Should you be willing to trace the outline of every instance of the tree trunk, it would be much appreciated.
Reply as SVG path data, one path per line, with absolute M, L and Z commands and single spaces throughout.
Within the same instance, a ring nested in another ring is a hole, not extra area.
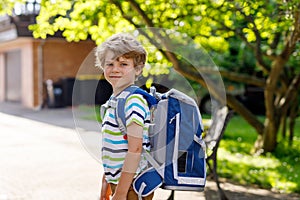
M 266 152 L 272 152 L 276 148 L 277 140 L 277 134 L 279 125 L 277 124 L 280 122 L 280 118 L 278 115 L 277 109 L 274 103 L 275 97 L 275 90 L 276 92 L 279 77 L 284 65 L 285 61 L 281 57 L 277 57 L 272 63 L 272 67 L 270 73 L 270 74 L 266 82 L 265 95 L 266 118 L 265 120 L 264 127 L 264 132 L 262 145 L 264 146 L 260 147 Z
M 281 125 L 282 137 L 285 138 L 286 138 L 287 124 L 287 111 L 283 111 L 282 113 L 281 120 Z
M 262 148 L 264 152 L 272 152 L 276 148 L 277 142 L 278 125 L 279 124 L 274 121 L 272 121 L 266 120 L 265 125 L 265 129 L 263 137 L 263 146 Z
M 297 97 L 295 102 L 294 100 L 294 102 L 291 107 L 289 115 L 290 120 L 289 123 L 289 144 L 292 145 L 292 143 L 294 135 L 295 120 L 296 120 L 299 110 L 299 102 Z

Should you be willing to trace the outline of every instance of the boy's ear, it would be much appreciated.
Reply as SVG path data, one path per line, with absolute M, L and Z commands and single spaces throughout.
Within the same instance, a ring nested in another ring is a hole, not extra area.
M 139 65 L 135 67 L 136 76 L 139 76 L 142 72 L 142 66 L 139 66 Z

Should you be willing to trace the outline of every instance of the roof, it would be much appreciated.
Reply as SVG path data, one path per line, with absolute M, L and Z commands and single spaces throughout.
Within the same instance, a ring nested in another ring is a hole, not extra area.
M 11 20 L 9 16 L 5 15 L 6 16 L 0 16 L 0 42 L 2 42 L 15 39 L 18 37 L 17 30 L 15 24 L 11 23 Z
M 40 8 L 40 4 L 39 1 L 33 0 L 27 0 L 23 6 L 23 4 L 19 4 L 15 7 L 13 13 L 15 13 L 11 16 L 5 15 L 0 16 L 0 42 L 4 42 L 6 41 L 13 40 L 19 37 L 33 37 L 32 32 L 28 28 L 29 25 L 37 23 L 36 22 L 36 17 L 38 16 Z M 54 35 L 49 37 L 55 37 L 62 38 L 62 33 L 59 31 L 54 34 Z

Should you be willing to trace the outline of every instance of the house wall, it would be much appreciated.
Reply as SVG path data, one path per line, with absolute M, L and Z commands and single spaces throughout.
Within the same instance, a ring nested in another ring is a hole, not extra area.
M 3 101 L 5 100 L 6 89 L 5 85 L 6 79 L 5 75 L 6 73 L 6 65 L 5 56 L 7 52 L 14 51 L 18 51 L 18 49 L 21 53 L 21 76 L 21 80 L 14 80 L 17 81 L 21 81 L 21 103 L 26 107 L 32 107 L 34 106 L 33 101 L 33 92 L 34 94 L 33 88 L 32 90 L 34 84 L 33 80 L 32 49 L 32 39 L 30 38 L 18 38 L 18 39 L 1 43 L 0 44 L 0 78 L 1 76 L 0 83 L 1 92 L 0 95 L 0 100 Z
M 94 42 L 90 41 L 86 41 L 77 43 L 71 43 L 67 42 L 63 39 L 47 39 L 43 46 L 43 73 L 44 81 L 48 79 L 52 79 L 53 81 L 57 81 L 62 78 L 75 77 L 82 63 L 89 53 L 93 50 L 95 46 Z
M 5 72 L 6 70 L 5 77 L 6 78 L 5 85 L 5 92 L 6 90 L 5 98 L 6 100 L 14 102 L 21 102 L 22 95 L 21 97 L 22 90 L 21 85 L 21 81 L 15 81 L 17 80 L 21 80 L 21 70 L 22 72 L 21 63 L 21 52 L 20 50 L 16 50 L 14 51 L 6 52 L 5 55 Z
M 66 80 L 69 78 L 73 78 L 77 77 L 79 69 L 80 69 L 81 65 L 88 55 L 95 55 L 93 50 L 95 47 L 95 43 L 91 41 L 84 41 L 77 43 L 69 43 L 62 39 L 50 39 L 52 38 L 46 40 L 42 46 L 42 50 L 38 51 L 43 54 L 42 59 L 43 79 L 43 83 L 50 78 L 53 82 L 57 82 L 63 79 Z M 72 97 L 72 93 L 71 86 L 65 86 L 64 97 L 68 96 L 68 98 Z M 42 98 L 45 100 L 47 97 L 46 93 L 45 84 L 44 85 L 44 94 Z M 66 104 L 70 104 L 70 100 L 64 99 Z M 94 65 L 90 68 L 94 69 Z M 95 61 L 92 62 L 95 63 Z M 63 83 L 66 84 L 66 82 Z M 71 83 L 67 82 L 69 84 Z
M 20 38 L 10 41 L 0 43 L 0 101 L 5 101 L 5 79 L 6 81 L 5 72 L 5 53 L 10 51 L 17 50 L 21 50 L 21 81 L 21 102 L 25 107 L 34 108 L 40 108 L 44 100 L 45 92 L 44 84 L 46 80 L 50 79 L 55 82 L 63 78 L 75 77 L 79 69 L 81 64 L 89 53 L 92 51 L 95 46 L 94 42 L 90 41 L 84 41 L 76 43 L 69 43 L 60 38 L 51 38 L 44 40 L 29 38 Z
M 1 53 L 0 51 L 0 102 L 4 101 L 5 99 L 5 68 L 4 53 Z
M 24 44 L 21 51 L 21 88 L 22 92 L 21 93 L 21 101 L 24 106 L 32 108 L 35 106 L 34 103 L 34 91 L 35 93 L 34 86 L 38 83 L 34 82 L 34 72 L 33 59 L 32 61 L 33 56 L 32 41 L 30 40 L 25 43 Z

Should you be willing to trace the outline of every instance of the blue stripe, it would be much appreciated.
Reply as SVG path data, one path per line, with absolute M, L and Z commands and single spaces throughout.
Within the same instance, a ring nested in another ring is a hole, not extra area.
M 115 119 L 115 115 L 111 113 L 109 113 L 109 117 L 113 119 Z
M 140 105 L 141 104 L 135 103 L 130 104 L 125 110 L 125 113 L 130 109 L 135 106 L 136 107 L 141 108 L 139 109 L 143 110 L 144 113 L 146 113 L 146 112 L 145 108 Z
M 119 126 L 116 124 L 112 123 L 108 121 L 105 121 L 102 126 L 104 125 L 108 125 L 112 127 L 117 128 Z
M 111 144 L 128 144 L 128 142 L 129 141 L 125 140 L 116 141 L 105 138 L 104 137 L 104 141 Z
M 144 120 L 144 116 L 139 113 L 135 111 L 134 111 L 131 113 L 130 114 L 127 118 L 126 116 L 126 121 L 134 114 L 135 114 L 141 118 L 143 122 Z
M 103 164 L 103 167 L 107 168 L 116 169 L 122 168 L 123 164 L 115 165 L 111 165 Z
M 146 140 L 150 139 L 149 138 L 149 136 L 147 135 L 143 135 L 143 139 Z

